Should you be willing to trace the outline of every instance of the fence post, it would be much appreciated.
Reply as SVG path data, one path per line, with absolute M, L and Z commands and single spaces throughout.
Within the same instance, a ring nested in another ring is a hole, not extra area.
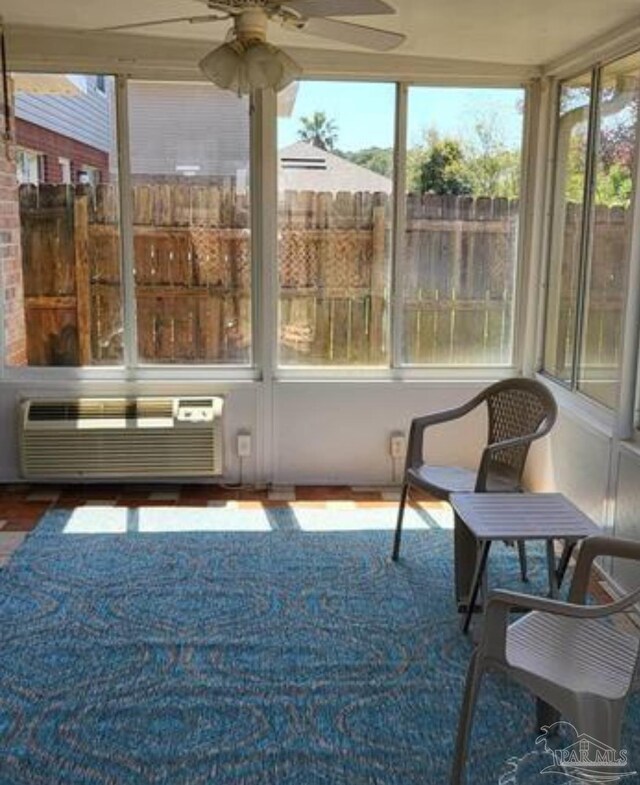
M 89 236 L 88 225 L 88 197 L 84 195 L 75 195 L 74 202 L 75 285 L 76 293 L 77 327 L 79 359 L 79 365 L 90 365 L 92 360 L 91 329 L 91 295 L 90 272 L 88 245 Z
M 383 344 L 384 298 L 387 277 L 385 251 L 385 238 L 386 230 L 385 205 L 378 205 L 373 208 L 372 243 L 371 292 L 371 316 L 368 352 L 370 361 L 377 361 L 380 357 Z

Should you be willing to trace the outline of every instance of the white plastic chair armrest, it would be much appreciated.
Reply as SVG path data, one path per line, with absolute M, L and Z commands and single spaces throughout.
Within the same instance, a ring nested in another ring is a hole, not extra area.
M 505 661 L 506 637 L 510 609 L 516 607 L 531 611 L 537 611 L 574 618 L 589 619 L 604 618 L 623 611 L 640 601 L 640 587 L 634 591 L 613 602 L 602 605 L 582 605 L 520 593 L 501 590 L 494 591 L 490 594 L 487 606 L 483 633 L 480 645 L 483 655 L 499 661 Z
M 461 418 L 474 409 L 479 403 L 477 397 L 457 407 L 450 409 L 415 418 L 411 422 L 407 454 L 406 469 L 411 468 L 417 469 L 423 463 L 422 456 L 424 432 L 428 427 L 446 423 Z

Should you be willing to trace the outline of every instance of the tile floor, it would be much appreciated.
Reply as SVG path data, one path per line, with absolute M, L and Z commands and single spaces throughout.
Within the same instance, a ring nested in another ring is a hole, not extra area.
M 12 485 L 0 485 L 0 533 L 23 533 L 32 530 L 42 515 L 50 509 L 68 509 L 84 505 L 137 507 L 142 506 L 217 506 L 228 505 L 237 508 L 250 508 L 288 504 L 318 506 L 343 509 L 348 508 L 378 506 L 396 506 L 398 493 L 387 487 L 358 489 L 346 486 L 280 486 L 260 489 L 198 484 L 172 485 L 143 484 L 47 485 L 16 484 Z M 424 494 L 420 500 L 426 504 L 441 504 Z
M 40 518 L 50 509 L 70 509 L 84 505 L 140 507 L 153 506 L 184 506 L 195 507 L 226 506 L 243 509 L 287 505 L 346 509 L 373 507 L 397 507 L 398 490 L 390 487 L 308 486 L 279 486 L 261 489 L 199 484 L 169 485 L 150 484 L 32 485 L 26 484 L 0 485 L 0 566 L 7 561 L 29 532 L 34 529 Z M 426 494 L 420 495 L 412 490 L 413 501 L 429 506 L 443 506 L 440 502 Z M 601 602 L 606 596 L 606 590 L 599 581 L 593 581 L 593 591 Z

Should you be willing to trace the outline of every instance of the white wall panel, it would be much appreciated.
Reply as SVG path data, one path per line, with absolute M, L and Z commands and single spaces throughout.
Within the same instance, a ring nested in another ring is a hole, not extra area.
M 392 431 L 404 431 L 407 435 L 411 418 L 455 406 L 467 400 L 483 387 L 483 383 L 401 382 L 286 382 L 275 384 L 275 419 L 274 478 L 279 483 L 308 482 L 359 484 L 390 483 L 392 476 L 392 465 L 389 453 L 389 438 Z M 426 453 L 434 462 L 476 466 L 486 437 L 486 425 L 481 417 L 468 417 L 466 422 L 437 429 L 425 441 Z
M 223 394 L 226 398 L 224 421 L 225 455 L 224 461 L 226 482 L 237 482 L 239 475 L 239 466 L 236 454 L 236 435 L 238 430 L 247 429 L 255 435 L 252 459 L 247 459 L 244 469 L 245 481 L 252 481 L 256 471 L 255 457 L 258 453 L 256 439 L 260 437 L 256 413 L 260 384 L 206 384 L 197 382 L 181 383 L 162 383 L 154 382 L 131 384 L 102 382 L 67 382 L 33 385 L 5 382 L 0 387 L 0 432 L 2 436 L 0 443 L 0 481 L 15 481 L 19 479 L 17 412 L 20 400 L 29 397 L 67 397 L 82 396 L 163 395 L 188 396 Z
M 557 422 L 548 439 L 532 452 L 528 475 L 529 485 L 535 490 L 556 490 L 565 494 L 598 524 L 605 526 L 607 519 L 608 479 L 612 439 L 608 434 L 594 427 L 581 416 L 561 407 Z
M 616 493 L 615 532 L 616 536 L 640 541 L 640 454 L 635 450 L 624 448 L 620 451 L 618 463 L 618 479 Z M 614 560 L 612 571 L 613 578 L 622 586 L 630 589 L 640 585 L 640 564 L 619 560 Z
M 412 417 L 455 406 L 469 399 L 487 383 L 465 382 L 275 382 L 273 390 L 273 442 L 267 446 L 266 464 L 261 472 L 255 458 L 262 454 L 262 440 L 267 430 L 262 418 L 270 415 L 262 408 L 263 384 L 257 382 L 209 384 L 195 381 L 179 383 L 142 382 L 126 384 L 119 382 L 65 382 L 33 385 L 7 381 L 0 386 L 0 428 L 4 437 L 0 445 L 0 481 L 18 480 L 16 412 L 18 401 L 25 397 L 96 395 L 179 395 L 224 394 L 228 397 L 225 412 L 225 481 L 237 482 L 236 433 L 247 428 L 253 435 L 253 457 L 245 463 L 245 480 L 252 481 L 257 474 L 277 483 L 310 483 L 355 484 L 391 483 L 392 464 L 389 452 L 389 438 L 392 431 L 407 431 Z M 474 415 L 462 422 L 434 429 L 425 442 L 425 454 L 434 462 L 476 466 L 486 437 L 486 417 Z M 397 469 L 402 470 L 402 461 L 398 461 Z

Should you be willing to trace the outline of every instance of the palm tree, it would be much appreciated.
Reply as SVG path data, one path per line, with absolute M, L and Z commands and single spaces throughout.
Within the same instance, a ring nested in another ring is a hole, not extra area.
M 338 137 L 337 127 L 334 121 L 327 118 L 325 112 L 314 112 L 313 115 L 301 118 L 301 127 L 298 132 L 299 139 L 315 146 L 323 150 L 333 150 Z

